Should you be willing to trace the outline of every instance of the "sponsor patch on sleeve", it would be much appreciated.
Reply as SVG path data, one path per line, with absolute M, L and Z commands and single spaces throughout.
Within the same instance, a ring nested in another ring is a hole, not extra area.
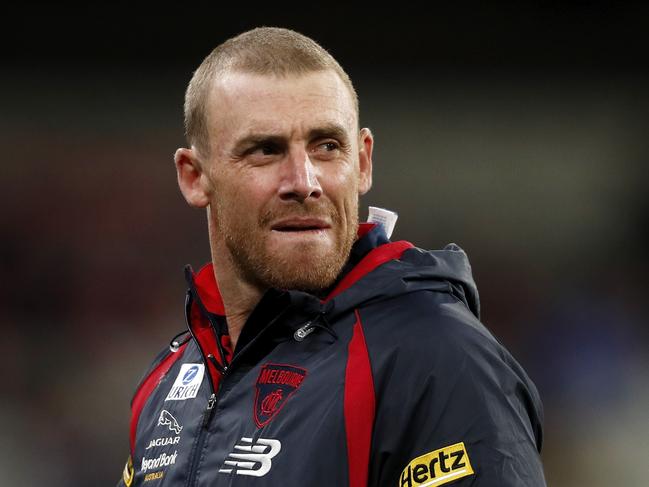
M 430 487 L 442 485 L 466 476 L 474 474 L 464 443 L 460 442 L 425 454 L 415 458 L 409 463 L 403 471 L 400 477 L 398 487 Z

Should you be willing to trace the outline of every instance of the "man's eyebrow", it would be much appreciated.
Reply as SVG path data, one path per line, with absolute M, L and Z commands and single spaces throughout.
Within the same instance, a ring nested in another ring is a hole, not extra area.
M 275 133 L 251 133 L 244 136 L 236 142 L 233 151 L 235 153 L 243 151 L 249 148 L 265 144 L 273 144 L 279 146 L 285 145 L 287 140 L 286 136 Z M 345 128 L 341 125 L 333 123 L 315 127 L 309 130 L 307 139 L 312 140 L 326 138 L 331 138 L 339 140 L 344 143 L 349 143 L 349 137 Z
M 343 142 L 348 142 L 349 137 L 347 131 L 343 126 L 335 123 L 330 123 L 332 124 L 327 124 L 320 127 L 315 127 L 309 131 L 309 139 L 311 140 L 323 138 L 330 138 L 337 139 Z
M 280 145 L 285 144 L 285 137 L 277 134 L 269 134 L 253 133 L 245 136 L 236 142 L 233 152 L 237 152 L 245 150 L 250 147 L 266 144 L 271 144 Z

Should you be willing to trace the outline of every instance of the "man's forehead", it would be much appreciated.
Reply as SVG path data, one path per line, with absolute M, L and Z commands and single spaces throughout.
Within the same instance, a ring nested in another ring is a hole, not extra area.
M 223 75 L 215 82 L 210 102 L 211 121 L 222 130 L 236 133 L 236 138 L 260 134 L 287 136 L 297 131 L 307 133 L 327 128 L 338 127 L 347 132 L 353 132 L 357 125 L 356 114 L 349 91 L 335 71 L 321 71 L 302 75 L 276 76 L 234 72 Z
M 281 75 L 270 73 L 264 74 L 233 70 L 227 70 L 216 75 L 213 80 L 212 88 L 215 93 L 238 96 L 242 94 L 266 96 L 279 92 L 285 92 L 290 93 L 294 92 L 296 86 L 307 88 L 313 95 L 330 94 L 335 91 L 339 91 L 343 94 L 349 94 L 344 82 L 334 70 L 329 69 L 302 73 L 285 74 Z
M 294 135 L 318 135 L 329 134 L 330 136 L 351 137 L 353 134 L 351 129 L 354 128 L 348 122 L 339 118 L 322 118 L 316 119 L 306 118 L 301 120 L 292 120 L 288 121 L 273 119 L 262 120 L 258 119 L 248 120 L 248 123 L 239 127 L 236 131 L 236 137 L 240 138 L 265 135 L 285 138 L 289 138 Z

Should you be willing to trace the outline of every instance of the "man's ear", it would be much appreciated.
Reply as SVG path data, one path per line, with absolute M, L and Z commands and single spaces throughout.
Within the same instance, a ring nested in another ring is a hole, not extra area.
M 360 130 L 359 153 L 359 166 L 360 171 L 359 188 L 359 194 L 364 194 L 368 192 L 372 185 L 372 160 L 373 140 L 373 136 L 369 128 L 364 128 Z
M 180 148 L 175 152 L 174 159 L 179 187 L 184 197 L 190 206 L 197 208 L 204 208 L 208 206 L 209 202 L 209 195 L 207 183 L 207 178 L 203 171 L 203 167 L 198 157 L 197 151 L 193 149 L 184 148 Z

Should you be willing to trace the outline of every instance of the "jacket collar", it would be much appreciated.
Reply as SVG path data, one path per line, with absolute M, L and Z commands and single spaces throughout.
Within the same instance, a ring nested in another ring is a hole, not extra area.
M 291 336 L 300 326 L 319 320 L 327 322 L 327 317 L 346 311 L 341 308 L 334 311 L 334 297 L 351 287 L 364 276 L 385 262 L 399 258 L 405 249 L 413 247 L 409 242 L 389 242 L 381 225 L 363 223 L 359 227 L 357 240 L 352 248 L 349 259 L 336 283 L 320 297 L 302 291 L 269 289 L 263 296 L 247 320 L 237 344 L 237 351 L 268 329 L 282 315 L 282 321 L 288 328 L 281 327 Z M 185 270 L 189 288 L 186 312 L 190 332 L 197 341 L 204 356 L 210 358 L 208 365 L 213 381 L 218 380 L 218 372 L 222 373 L 233 355 L 227 333 L 224 305 L 215 276 L 213 267 L 210 262 L 195 274 L 188 265 Z M 275 339 L 284 340 L 284 333 L 276 334 Z M 267 346 L 273 346 L 266 340 Z
M 369 268 L 366 264 L 358 269 L 358 264 L 363 264 L 366 256 L 373 253 L 389 242 L 382 227 L 373 223 L 360 223 L 358 231 L 358 237 L 352 248 L 349 258 L 336 282 L 323 295 L 324 299 L 320 301 L 324 303 L 347 288 L 375 267 Z M 193 284 L 206 310 L 213 314 L 223 316 L 225 315 L 224 305 L 215 276 L 212 262 L 205 264 L 198 272 L 193 273 Z M 308 299 L 301 293 L 291 292 L 293 298 L 291 302 L 298 301 L 304 304 Z M 388 260 L 394 258 L 390 253 L 380 252 Z

